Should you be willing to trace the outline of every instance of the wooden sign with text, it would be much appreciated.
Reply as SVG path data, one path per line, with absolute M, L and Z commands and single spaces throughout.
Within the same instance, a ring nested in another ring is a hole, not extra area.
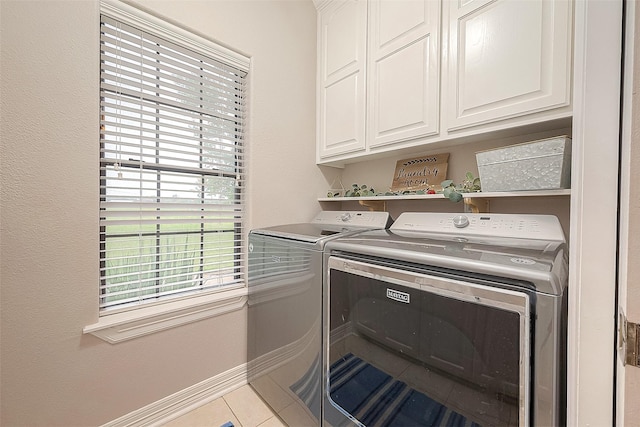
M 401 160 L 397 162 L 391 189 L 391 191 L 411 191 L 429 188 L 438 185 L 446 179 L 448 163 L 449 153 L 444 153 Z

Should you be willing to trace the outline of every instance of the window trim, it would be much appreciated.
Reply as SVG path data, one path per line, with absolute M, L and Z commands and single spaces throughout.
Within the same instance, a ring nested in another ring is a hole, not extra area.
M 244 71 L 249 72 L 250 62 L 249 56 L 229 48 L 217 42 L 212 41 L 194 32 L 185 30 L 173 23 L 156 17 L 118 0 L 100 0 L 100 13 L 109 16 L 114 19 L 125 22 L 141 30 L 159 35 L 171 42 L 181 45 L 187 44 L 191 50 L 236 67 Z
M 189 297 L 141 307 L 134 310 L 111 314 L 100 317 L 98 322 L 84 327 L 83 333 L 90 334 L 110 343 L 114 344 L 201 320 L 221 315 L 242 309 L 247 304 L 248 292 L 246 287 L 231 289 L 194 297 Z
M 96 307 L 98 322 L 86 326 L 82 331 L 114 344 L 171 328 L 242 309 L 248 301 L 246 284 L 196 295 L 189 295 L 179 298 L 142 305 L 134 309 L 120 312 L 102 312 Z M 158 18 L 134 7 L 117 0 L 101 0 L 99 13 L 129 24 L 141 30 L 162 36 L 167 40 L 180 45 L 187 45 L 190 49 L 248 72 L 250 68 L 250 58 L 246 55 L 228 48 L 190 31 L 185 30 L 170 22 Z

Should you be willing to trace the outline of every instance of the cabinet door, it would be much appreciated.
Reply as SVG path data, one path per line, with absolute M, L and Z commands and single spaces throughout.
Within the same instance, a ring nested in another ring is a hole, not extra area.
M 438 133 L 439 112 L 440 2 L 431 0 L 370 0 L 369 5 L 368 98 L 368 109 L 367 124 L 369 147 L 375 147 Z
M 449 31 L 449 60 L 447 98 L 447 126 L 449 131 L 566 106 L 570 104 L 571 73 L 572 5 L 571 0 L 470 0 L 466 1 L 448 1 Z
M 365 149 L 365 101 L 366 21 L 367 5 L 365 0 L 332 1 L 319 15 L 319 48 L 320 52 L 319 71 L 318 154 L 318 160 L 337 155 L 355 152 Z

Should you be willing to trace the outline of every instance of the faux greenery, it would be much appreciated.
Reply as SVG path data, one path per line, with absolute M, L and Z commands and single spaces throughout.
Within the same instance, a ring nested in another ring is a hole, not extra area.
M 443 190 L 443 195 L 453 202 L 458 202 L 463 199 L 463 193 L 477 192 L 481 191 L 481 186 L 480 179 L 475 177 L 471 172 L 467 172 L 463 181 L 460 185 L 456 185 L 452 180 L 446 180 L 441 183 Z
M 428 194 L 426 189 L 422 189 L 420 190 L 408 190 L 396 192 L 389 191 L 381 195 L 387 196 L 391 196 L 412 195 L 421 195 Z
M 368 185 L 363 185 L 353 184 L 352 189 L 345 191 L 345 197 L 359 197 L 374 196 L 376 191 L 372 188 L 368 188 Z
M 424 194 L 428 194 L 428 190 L 424 189 L 418 190 L 409 190 L 397 192 L 388 191 L 383 193 L 384 192 L 375 192 L 374 188 L 370 188 L 366 185 L 352 184 L 353 189 L 345 191 L 345 197 L 357 197 L 380 196 L 397 196 L 413 194 L 423 195 Z M 336 196 L 329 193 L 327 197 L 334 197 Z
M 457 185 L 451 180 L 446 180 L 441 183 L 442 187 L 442 191 L 437 191 L 442 193 L 445 197 L 454 202 L 458 202 L 463 199 L 463 193 L 477 192 L 481 191 L 480 179 L 475 177 L 472 173 L 467 172 L 461 184 Z M 421 195 L 435 193 L 434 189 L 409 190 L 394 192 L 391 191 L 376 193 L 374 188 L 370 188 L 366 185 L 352 184 L 352 188 L 344 192 L 344 197 L 360 197 L 383 196 Z M 327 197 L 338 197 L 340 193 L 338 192 L 329 191 Z

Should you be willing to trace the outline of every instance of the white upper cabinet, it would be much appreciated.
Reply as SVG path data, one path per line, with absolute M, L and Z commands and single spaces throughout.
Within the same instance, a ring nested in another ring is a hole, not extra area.
M 449 144 L 491 138 L 525 129 L 530 133 L 568 127 L 571 116 L 572 39 L 573 3 L 567 0 L 315 0 L 318 11 L 318 106 L 317 163 L 339 166 L 349 161 L 359 161 L 370 155 L 390 155 L 401 150 L 444 148 Z
M 329 3 L 319 16 L 318 21 L 319 80 L 318 129 L 318 160 L 340 154 L 359 152 L 365 150 L 365 122 L 366 44 L 367 5 L 365 0 L 349 0 Z
M 372 148 L 413 138 L 437 134 L 439 122 L 440 16 L 440 2 L 419 0 L 369 0 L 369 32 L 367 71 L 368 75 L 367 96 L 367 134 L 368 146 Z
M 358 156 L 375 148 L 438 133 L 439 121 L 440 17 L 440 2 L 431 0 L 336 0 L 319 3 L 319 43 L 318 162 L 340 155 Z
M 469 0 L 464 1 L 445 1 L 448 11 L 448 83 L 444 95 L 447 101 L 447 130 L 454 130 L 571 105 L 572 3 L 566 0 Z

